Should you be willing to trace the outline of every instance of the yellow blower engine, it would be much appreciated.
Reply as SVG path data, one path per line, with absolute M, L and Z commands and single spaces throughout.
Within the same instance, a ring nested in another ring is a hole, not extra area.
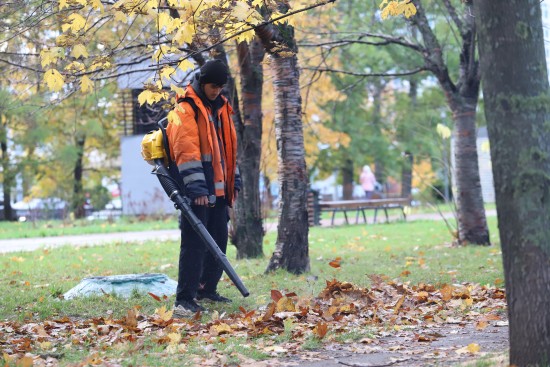
M 166 157 L 163 139 L 163 133 L 161 129 L 157 129 L 146 134 L 142 140 L 141 145 L 141 152 L 143 159 L 152 165 L 155 165 L 154 160 L 157 159 L 162 159 L 166 162 Z

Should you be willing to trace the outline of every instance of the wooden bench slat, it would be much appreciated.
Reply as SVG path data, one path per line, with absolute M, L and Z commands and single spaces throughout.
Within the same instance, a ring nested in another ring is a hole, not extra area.
M 343 211 L 346 223 L 349 224 L 347 214 L 348 210 L 356 210 L 356 224 L 358 223 L 359 211 L 362 212 L 365 223 L 367 223 L 364 210 L 371 209 L 375 209 L 374 218 L 374 223 L 376 223 L 377 213 L 379 209 L 384 210 L 387 221 L 388 217 L 387 209 L 398 208 L 404 209 L 404 207 L 410 205 L 410 199 L 406 198 L 389 198 L 385 199 L 374 199 L 346 200 L 324 201 L 319 201 L 319 207 L 321 211 L 327 211 L 332 212 L 331 225 L 333 225 L 336 212 Z M 406 216 L 403 211 L 403 217 L 406 221 Z

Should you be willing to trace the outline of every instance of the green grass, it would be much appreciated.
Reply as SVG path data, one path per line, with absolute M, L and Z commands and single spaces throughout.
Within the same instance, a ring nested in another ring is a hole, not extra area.
M 392 278 L 401 277 L 403 281 L 436 283 L 463 282 L 491 283 L 503 278 L 500 251 L 498 247 L 467 246 L 458 248 L 450 247 L 450 235 L 441 221 L 419 221 L 415 222 L 375 225 L 341 226 L 329 228 L 311 228 L 310 233 L 310 251 L 311 273 L 298 276 L 281 271 L 268 275 L 264 274 L 269 258 L 245 260 L 235 260 L 235 247 L 229 246 L 228 257 L 251 292 L 251 296 L 244 300 L 226 277 L 222 279 L 219 291 L 237 300 L 226 311 L 236 311 L 240 305 L 248 309 L 267 304 L 272 288 L 295 292 L 299 295 L 315 295 L 325 286 L 325 280 L 335 278 L 364 286 L 369 284 L 368 274 L 384 274 Z M 142 244 L 126 244 L 118 243 L 96 247 L 70 247 L 0 255 L 1 272 L 0 291 L 3 296 L 0 305 L 0 318 L 21 319 L 30 316 L 42 318 L 58 315 L 94 316 L 109 311 L 120 314 L 137 303 L 147 311 L 153 311 L 159 304 L 149 296 L 138 295 L 128 300 L 116 297 L 102 297 L 65 301 L 58 298 L 85 277 L 133 273 L 164 273 L 177 280 L 177 263 L 179 243 L 171 241 L 163 242 L 149 241 Z M 269 255 L 273 252 L 276 233 L 270 232 L 265 238 L 264 254 Z M 489 218 L 493 242 L 497 242 L 495 218 Z M 341 267 L 336 269 L 329 266 L 328 262 L 337 257 L 341 257 Z
M 233 299 L 234 303 L 208 306 L 211 311 L 217 310 L 219 314 L 237 312 L 241 306 L 248 310 L 267 305 L 270 301 L 270 289 L 277 289 L 283 292 L 294 292 L 301 297 L 314 297 L 324 288 L 326 280 L 335 278 L 365 287 L 370 285 L 368 274 L 382 274 L 415 284 L 422 282 L 434 284 L 465 281 L 486 284 L 499 284 L 503 277 L 500 250 L 497 246 L 486 247 L 470 246 L 457 248 L 449 246 L 450 236 L 442 221 L 417 221 L 417 222 L 323 228 L 315 227 L 310 230 L 310 251 L 311 273 L 296 276 L 280 270 L 270 275 L 263 274 L 275 245 L 276 233 L 270 232 L 265 238 L 264 259 L 235 260 L 235 248 L 230 245 L 228 257 L 252 294 L 244 299 L 225 276 L 219 286 L 220 293 Z M 143 314 L 151 314 L 163 304 L 171 309 L 173 297 L 160 303 L 148 295 L 135 294 L 128 299 L 105 295 L 64 301 L 58 297 L 75 286 L 83 277 L 133 273 L 164 273 L 176 280 L 179 243 L 172 241 L 163 242 L 151 241 L 140 244 L 117 243 L 101 246 L 73 248 L 69 246 L 46 250 L 4 254 L 0 255 L 0 319 L 30 321 L 57 318 L 65 316 L 87 318 L 111 315 L 118 318 L 124 316 L 129 308 L 139 305 Z M 125 366 L 134 365 L 164 366 L 179 365 L 184 362 L 193 365 L 192 358 L 178 362 L 178 356 L 160 352 L 166 347 L 158 346 L 153 340 L 145 340 L 145 353 L 131 353 L 123 348 L 132 349 L 131 345 L 118 345 L 104 352 L 113 358 L 120 354 Z M 239 363 L 239 355 L 258 361 L 269 357 L 252 343 L 247 344 L 234 337 L 229 337 L 214 348 L 227 351 L 228 365 Z M 63 364 L 83 362 L 89 355 L 80 349 L 64 351 Z M 187 354 L 198 356 L 207 355 L 209 347 L 200 341 L 191 341 L 187 346 Z M 323 342 L 312 336 L 301 345 L 302 351 L 320 348 Z M 341 340 L 358 340 L 369 335 L 367 330 L 340 335 Z M 285 325 L 285 333 L 275 336 L 283 342 L 289 339 L 292 332 L 292 325 Z M 496 218 L 489 218 L 492 241 L 497 242 Z M 342 257 L 340 268 L 332 268 L 328 263 L 336 257 Z M 212 316 L 204 315 L 205 321 Z
M 0 221 L 0 239 L 9 239 L 73 235 L 99 233 L 107 233 L 150 230 L 169 229 L 178 228 L 177 215 L 173 215 L 160 220 L 152 218 L 128 217 L 122 217 L 111 221 L 107 220 L 96 220 L 92 221 L 84 220 L 67 221 L 57 220 L 26 222 L 12 222 Z

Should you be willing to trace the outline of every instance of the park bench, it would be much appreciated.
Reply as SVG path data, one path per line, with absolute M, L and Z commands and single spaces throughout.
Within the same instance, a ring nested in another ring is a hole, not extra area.
M 383 210 L 386 217 L 386 222 L 389 220 L 388 215 L 388 209 L 400 208 L 404 219 L 402 220 L 406 220 L 406 214 L 404 208 L 410 205 L 410 198 L 385 198 L 381 199 L 369 199 L 349 200 L 327 201 L 319 201 L 319 211 L 332 212 L 331 225 L 334 225 L 335 216 L 337 212 L 343 212 L 344 214 L 346 224 L 349 224 L 347 212 L 351 211 L 355 211 L 356 214 L 355 223 L 358 224 L 359 218 L 359 214 L 361 213 L 366 224 L 367 222 L 365 211 L 370 209 L 374 209 L 374 218 L 373 222 L 376 223 L 378 210 Z

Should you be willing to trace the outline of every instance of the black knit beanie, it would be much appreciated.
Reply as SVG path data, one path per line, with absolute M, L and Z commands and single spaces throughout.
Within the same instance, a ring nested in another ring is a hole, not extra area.
M 229 72 L 228 67 L 220 60 L 208 60 L 200 69 L 200 73 L 199 80 L 200 84 L 213 83 L 219 85 L 223 85 L 227 83 Z

